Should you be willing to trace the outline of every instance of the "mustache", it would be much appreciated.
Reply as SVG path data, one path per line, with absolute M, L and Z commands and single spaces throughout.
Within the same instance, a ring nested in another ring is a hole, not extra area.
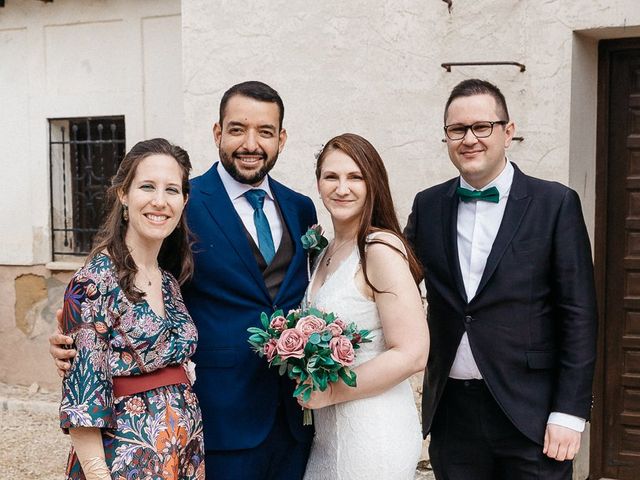
M 265 153 L 261 151 L 237 151 L 232 154 L 233 158 L 237 158 L 242 155 L 246 155 L 259 156 L 263 161 L 267 157 Z

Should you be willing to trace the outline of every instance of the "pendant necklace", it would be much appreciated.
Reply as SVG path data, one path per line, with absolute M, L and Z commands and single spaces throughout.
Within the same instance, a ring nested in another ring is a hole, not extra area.
M 331 254 L 332 255 L 328 255 L 325 261 L 325 265 L 327 268 L 330 264 L 333 257 L 341 248 L 347 244 L 352 242 L 352 239 L 347 239 L 349 240 L 344 241 L 336 248 L 334 250 Z
M 140 268 L 137 269 L 146 277 L 148 284 L 148 286 L 152 286 L 152 282 L 149 276 L 147 275 L 146 270 L 146 268 L 144 271 Z M 156 263 L 156 269 L 159 270 L 159 267 Z

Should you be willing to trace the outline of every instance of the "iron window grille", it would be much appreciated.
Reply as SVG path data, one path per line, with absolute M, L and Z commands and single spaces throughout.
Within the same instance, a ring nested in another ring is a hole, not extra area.
M 51 200 L 52 252 L 54 261 L 72 261 L 78 257 L 86 256 L 92 248 L 93 237 L 98 230 L 104 215 L 105 192 L 125 153 L 125 122 L 123 116 L 49 119 L 50 184 Z

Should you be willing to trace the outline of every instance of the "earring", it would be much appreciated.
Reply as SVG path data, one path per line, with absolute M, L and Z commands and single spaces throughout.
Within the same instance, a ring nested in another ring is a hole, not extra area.
M 124 221 L 127 222 L 129 221 L 128 205 L 126 204 L 124 204 L 122 205 L 123 209 L 122 216 Z

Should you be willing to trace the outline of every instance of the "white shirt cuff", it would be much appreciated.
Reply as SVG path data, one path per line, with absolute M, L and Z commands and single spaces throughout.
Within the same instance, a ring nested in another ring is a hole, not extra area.
M 586 421 L 585 419 L 568 414 L 557 412 L 552 412 L 549 416 L 547 424 L 553 424 L 565 427 L 581 433 L 583 432 L 585 428 Z

